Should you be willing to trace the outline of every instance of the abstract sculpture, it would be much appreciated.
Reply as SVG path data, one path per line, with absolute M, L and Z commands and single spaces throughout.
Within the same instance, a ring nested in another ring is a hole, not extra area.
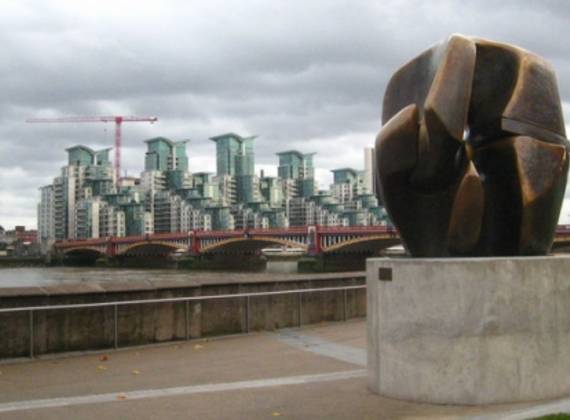
M 416 257 L 542 255 L 548 253 L 552 244 L 565 189 L 568 166 L 568 147 L 555 74 L 552 68 L 540 57 L 511 45 L 454 35 L 445 42 L 426 51 L 399 69 L 391 78 L 384 97 L 382 121 L 383 127 L 376 140 L 377 175 L 383 202 L 409 253 Z

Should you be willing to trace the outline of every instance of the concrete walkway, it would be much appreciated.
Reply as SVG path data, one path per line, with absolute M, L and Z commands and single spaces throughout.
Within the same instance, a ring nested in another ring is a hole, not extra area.
M 369 392 L 366 387 L 365 356 L 365 321 L 355 321 L 310 327 L 299 330 L 289 330 L 190 342 L 96 354 L 49 358 L 29 362 L 0 365 L 0 419 L 154 419 L 158 418 L 223 419 L 265 419 L 277 417 L 297 419 L 317 418 L 340 419 L 457 418 L 467 417 L 519 419 L 570 408 L 566 401 L 535 404 L 483 407 L 460 407 L 419 404 L 380 397 Z

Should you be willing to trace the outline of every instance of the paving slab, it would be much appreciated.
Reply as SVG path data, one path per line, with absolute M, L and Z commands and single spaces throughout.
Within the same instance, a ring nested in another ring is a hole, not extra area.
M 206 340 L 199 340 L 170 345 L 122 350 L 106 353 L 53 357 L 29 362 L 0 365 L 0 419 L 156 419 L 182 418 L 211 419 L 266 419 L 278 417 L 296 419 L 316 418 L 343 419 L 490 418 L 522 418 L 548 403 L 462 407 L 414 403 L 381 397 L 368 391 L 366 384 L 366 371 L 363 365 L 365 325 L 363 320 L 312 326 L 297 330 L 287 330 Z M 550 402 L 552 408 L 565 408 L 564 402 Z
M 367 344 L 366 333 L 366 324 L 360 319 L 355 319 L 344 322 L 330 323 L 324 323 L 312 325 L 303 328 L 302 333 L 313 336 L 336 343 L 347 345 L 362 349 L 366 349 Z
M 248 336 L 238 336 L 217 340 L 185 342 L 173 345 L 63 358 L 0 366 L 0 402 L 63 397 L 97 393 L 122 392 L 139 389 L 172 387 L 186 385 L 217 383 L 316 373 L 335 372 L 355 368 L 348 363 L 329 358 L 325 358 L 290 346 L 276 339 L 270 334 L 255 334 Z

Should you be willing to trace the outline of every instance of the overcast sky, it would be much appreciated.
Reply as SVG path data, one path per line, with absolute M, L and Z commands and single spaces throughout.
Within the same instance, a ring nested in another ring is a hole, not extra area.
M 570 45 L 568 41 L 570 1 L 369 1 L 345 0 L 133 1 L 52 1 L 0 0 L 0 225 L 11 229 L 16 223 L 35 228 L 38 187 L 50 183 L 66 162 L 65 148 L 78 143 L 100 148 L 112 145 L 114 136 L 112 124 L 25 124 L 25 118 L 77 115 L 123 115 L 158 116 L 158 124 L 132 123 L 123 125 L 123 167 L 131 174 L 139 174 L 144 165 L 144 140 L 159 135 L 176 140 L 191 139 L 188 148 L 191 171 L 215 170 L 215 145 L 207 138 L 230 131 L 243 135 L 256 134 L 256 167 L 275 175 L 278 151 L 294 148 L 306 152 L 317 152 L 315 161 L 320 185 L 325 188 L 332 181 L 328 171 L 336 167 L 363 167 L 363 147 L 371 146 L 380 127 L 381 99 L 388 79 L 399 66 L 433 44 L 455 32 L 513 43 L 547 58 L 557 69 L 566 122 L 570 122 Z

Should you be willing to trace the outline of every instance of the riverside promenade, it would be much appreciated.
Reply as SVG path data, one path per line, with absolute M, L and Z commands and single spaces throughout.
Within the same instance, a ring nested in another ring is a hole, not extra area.
M 111 351 L 68 355 L 44 356 L 34 361 L 0 363 L 0 419 L 154 419 L 158 418 L 223 419 L 317 418 L 338 419 L 378 419 L 457 418 L 510 419 L 529 418 L 570 405 L 563 402 L 543 402 L 536 404 L 498 405 L 487 407 L 464 407 L 418 404 L 380 397 L 369 392 L 366 385 L 366 327 L 363 318 L 346 322 L 320 324 L 301 328 L 232 336 Z

